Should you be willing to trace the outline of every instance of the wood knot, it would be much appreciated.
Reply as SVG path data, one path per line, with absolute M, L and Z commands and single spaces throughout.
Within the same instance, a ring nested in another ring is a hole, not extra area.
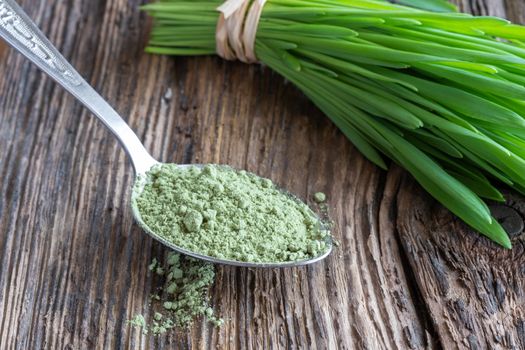
M 489 206 L 492 214 L 502 226 L 511 238 L 515 237 L 523 231 L 524 227 L 524 222 L 520 214 L 516 210 L 511 207 L 504 205 L 498 204 Z

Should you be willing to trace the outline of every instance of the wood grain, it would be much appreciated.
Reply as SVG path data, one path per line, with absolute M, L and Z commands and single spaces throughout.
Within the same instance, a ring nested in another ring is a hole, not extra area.
M 113 138 L 81 106 L 21 57 L 0 44 L 0 240 L 0 349 L 207 349 L 241 349 L 518 348 L 525 348 L 523 234 L 514 236 L 515 250 L 504 252 L 468 230 L 415 185 L 402 170 L 394 166 L 387 174 L 370 164 L 299 91 L 266 68 L 222 61 L 217 58 L 175 58 L 153 56 L 142 53 L 148 36 L 148 20 L 138 9 L 140 0 L 39 1 L 22 0 L 21 5 L 82 74 L 124 116 L 155 157 L 167 162 L 206 162 L 225 163 L 266 176 L 307 200 L 315 191 L 326 191 L 340 247 L 325 261 L 310 267 L 280 270 L 259 270 L 217 267 L 218 278 L 211 292 L 213 305 L 228 322 L 218 330 L 199 320 L 190 331 L 180 331 L 158 338 L 144 335 L 125 324 L 135 313 L 150 314 L 149 295 L 161 282 L 146 270 L 151 258 L 166 255 L 166 250 L 141 232 L 132 219 L 128 203 L 133 176 L 129 162 Z M 522 1 L 464 0 L 461 8 L 475 13 L 505 15 L 517 21 L 524 21 L 525 5 Z M 512 194 L 507 204 L 525 216 L 525 200 Z

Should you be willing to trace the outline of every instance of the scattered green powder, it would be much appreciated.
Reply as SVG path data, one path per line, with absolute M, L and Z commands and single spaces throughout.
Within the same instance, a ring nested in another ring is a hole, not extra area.
M 318 192 L 314 194 L 314 200 L 318 203 L 322 203 L 326 201 L 326 197 L 325 193 L 321 192 Z
M 148 334 L 148 330 L 147 323 L 143 315 L 139 314 L 137 314 L 130 320 L 128 320 L 128 324 L 129 324 L 133 326 L 141 328 L 143 333 L 146 334 Z
M 136 315 L 127 323 L 141 328 L 144 335 L 150 332 L 155 335 L 162 334 L 175 327 L 188 328 L 196 318 L 205 316 L 212 324 L 219 326 L 223 324 L 223 320 L 214 316 L 213 309 L 209 306 L 208 293 L 209 287 L 213 284 L 215 275 L 214 268 L 212 264 L 201 261 L 175 253 L 170 253 L 165 266 L 161 266 L 155 258 L 149 266 L 149 270 L 158 274 L 159 269 L 163 269 L 165 278 L 164 285 L 158 293 L 152 295 L 152 299 L 158 301 L 156 306 L 158 311 L 154 312 L 150 322 L 146 322 L 143 315 Z
M 250 262 L 282 262 L 302 260 L 317 256 L 326 250 L 325 237 L 330 233 L 322 228 L 316 216 L 308 206 L 293 197 L 283 193 L 269 180 L 244 171 L 235 170 L 227 166 L 209 165 L 202 168 L 196 167 L 181 167 L 171 164 L 157 166 L 149 172 L 143 191 L 135 200 L 135 204 L 145 225 L 153 232 L 176 245 L 194 252 L 223 259 Z

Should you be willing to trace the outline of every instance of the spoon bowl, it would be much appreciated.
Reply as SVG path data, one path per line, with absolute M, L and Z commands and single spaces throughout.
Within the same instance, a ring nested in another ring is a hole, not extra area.
M 67 61 L 50 42 L 14 0 L 0 0 L 0 37 L 33 63 L 70 93 L 95 115 L 104 124 L 120 142 L 130 158 L 136 174 L 136 186 L 131 198 L 133 215 L 138 224 L 151 236 L 163 244 L 180 253 L 213 263 L 249 267 L 286 267 L 310 264 L 318 261 L 328 256 L 332 249 L 332 242 L 330 236 L 326 237 L 326 251 L 315 257 L 305 260 L 277 263 L 254 263 L 214 258 L 184 249 L 155 234 L 143 221 L 135 203 L 147 180 L 147 174 L 153 167 L 161 164 L 149 154 L 135 133 L 119 115 L 80 75 Z M 281 189 L 282 192 L 298 200 L 295 196 Z M 201 167 L 204 165 L 178 165 L 182 167 L 197 166 Z

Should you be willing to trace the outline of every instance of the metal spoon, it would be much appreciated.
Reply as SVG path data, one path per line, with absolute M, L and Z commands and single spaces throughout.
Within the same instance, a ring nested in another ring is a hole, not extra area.
M 135 171 L 136 181 L 143 181 L 147 172 L 154 166 L 161 164 L 148 153 L 134 132 L 110 105 L 92 88 L 55 48 L 14 0 L 0 0 L 0 36 L 9 44 L 32 62 L 69 92 L 95 115 L 113 134 L 119 141 L 131 159 Z M 196 253 L 177 246 L 152 232 L 143 221 L 136 207 L 132 205 L 132 209 L 135 219 L 148 234 L 165 245 L 180 253 L 214 263 L 248 267 L 281 267 L 311 264 L 328 256 L 332 249 L 332 240 L 327 236 L 326 243 L 326 251 L 312 259 L 281 263 L 253 263 L 220 259 Z M 139 194 L 135 190 L 132 195 L 132 204 Z M 191 165 L 179 165 L 186 168 Z

